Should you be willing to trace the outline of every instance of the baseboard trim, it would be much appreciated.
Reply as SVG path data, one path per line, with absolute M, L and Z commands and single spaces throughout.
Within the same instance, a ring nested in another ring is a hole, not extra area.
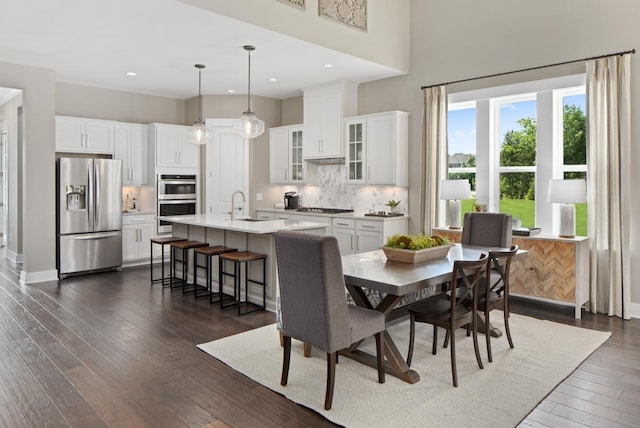
M 51 281 L 58 281 L 58 274 L 57 270 L 48 270 L 44 271 L 28 272 L 22 271 L 20 274 L 20 283 L 21 285 L 37 283 Z
M 640 304 L 636 303 L 632 303 L 631 302 L 629 311 L 632 318 L 640 318 Z
M 22 254 L 18 254 L 8 249 L 6 255 L 7 259 L 14 263 L 19 264 L 23 263 L 23 258 Z

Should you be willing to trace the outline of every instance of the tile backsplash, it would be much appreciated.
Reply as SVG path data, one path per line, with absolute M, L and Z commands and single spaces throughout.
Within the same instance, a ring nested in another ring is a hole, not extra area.
M 404 213 L 408 213 L 408 189 L 404 187 L 384 187 L 347 184 L 347 174 L 345 165 L 317 165 L 318 186 L 298 186 L 297 191 L 301 196 L 301 206 L 310 206 L 330 208 L 348 208 L 353 209 L 357 212 L 380 211 L 390 211 L 389 207 L 384 205 L 392 199 L 401 201 L 397 211 Z

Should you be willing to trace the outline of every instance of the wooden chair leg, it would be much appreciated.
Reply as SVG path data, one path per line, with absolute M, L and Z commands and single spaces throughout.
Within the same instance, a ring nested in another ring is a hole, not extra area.
M 290 363 L 291 347 L 291 337 L 283 336 L 284 342 L 283 369 L 282 367 L 281 384 L 282 386 L 286 386 L 288 381 L 288 375 Z
M 474 345 L 474 349 L 477 361 L 480 369 L 484 368 L 480 354 L 477 335 L 478 331 L 477 330 L 477 317 L 474 313 L 472 324 L 471 322 L 472 328 L 471 326 L 472 332 Z
M 453 329 L 449 329 L 450 331 L 450 339 L 451 363 L 453 382 L 454 387 L 458 387 L 457 370 L 455 351 L 455 332 Z
M 414 348 L 415 330 L 415 318 L 413 314 L 411 314 L 410 317 L 410 328 L 409 345 L 407 357 L 407 365 L 410 366 L 411 364 L 413 353 Z
M 447 330 L 445 333 L 445 338 L 443 343 L 443 347 L 445 350 L 448 346 L 449 338 L 449 333 Z
M 490 312 L 489 310 L 485 310 L 484 314 L 485 322 L 485 329 L 486 345 L 487 349 L 488 359 L 489 362 L 493 362 L 492 356 L 491 339 L 491 335 L 489 330 L 490 322 Z
M 309 358 L 311 355 L 312 346 L 306 343 L 303 344 L 303 349 L 304 357 Z
M 327 380 L 325 402 L 324 410 L 330 410 L 332 405 L 333 393 L 334 389 L 335 377 L 335 372 L 336 360 L 337 352 L 327 353 Z
M 432 348 L 432 354 L 435 355 L 436 355 L 437 349 L 437 337 L 438 329 L 436 325 L 434 325 L 433 339 Z
M 385 383 L 384 348 L 384 331 L 379 333 L 375 334 L 377 353 L 377 361 L 378 375 L 379 383 Z
M 284 345 L 284 337 L 282 331 L 279 331 L 279 336 L 280 346 L 283 347 Z
M 508 319 L 509 321 L 510 314 L 509 307 L 507 301 L 505 301 L 505 305 L 503 315 L 504 313 L 504 318 L 505 330 L 510 347 L 510 348 L 514 348 L 514 346 L 510 332 L 509 324 Z

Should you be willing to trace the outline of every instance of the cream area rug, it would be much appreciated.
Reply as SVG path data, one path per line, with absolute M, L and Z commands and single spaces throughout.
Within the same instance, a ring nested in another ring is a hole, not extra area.
M 328 411 L 323 410 L 326 380 L 326 354 L 314 348 L 310 358 L 304 358 L 302 342 L 293 341 L 288 385 L 282 388 L 280 381 L 283 352 L 275 324 L 200 345 L 200 349 L 254 380 L 295 402 L 314 410 L 335 423 L 349 427 L 463 427 L 514 427 L 547 395 L 585 359 L 609 338 L 610 333 L 584 329 L 512 314 L 510 323 L 515 349 L 510 349 L 505 336 L 492 340 L 493 362 L 488 363 L 484 335 L 478 336 L 485 369 L 477 367 L 471 338 L 461 329 L 456 334 L 456 347 L 459 387 L 452 387 L 449 349 L 442 349 L 445 331 L 441 331 L 437 355 L 431 355 L 432 325 L 417 324 L 412 368 L 419 373 L 421 380 L 415 384 L 408 384 L 390 375 L 386 375 L 386 383 L 378 384 L 376 370 L 341 356 L 337 365 L 333 407 Z M 406 353 L 409 332 L 408 319 L 387 327 L 402 353 Z M 492 314 L 492 323 L 503 330 L 501 313 Z M 362 344 L 373 352 L 374 340 Z

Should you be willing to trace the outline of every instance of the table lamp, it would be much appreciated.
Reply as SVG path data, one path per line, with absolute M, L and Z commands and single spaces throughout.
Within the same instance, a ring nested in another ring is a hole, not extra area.
M 548 202 L 561 204 L 560 209 L 560 225 L 559 236 L 565 238 L 575 238 L 575 203 L 586 203 L 586 183 L 584 179 L 571 179 L 567 180 L 559 179 L 551 179 L 549 185 Z
M 457 179 L 455 180 L 441 180 L 440 199 L 449 201 L 449 218 L 448 220 L 450 229 L 461 229 L 461 199 L 471 199 L 471 193 L 470 182 L 465 179 Z

